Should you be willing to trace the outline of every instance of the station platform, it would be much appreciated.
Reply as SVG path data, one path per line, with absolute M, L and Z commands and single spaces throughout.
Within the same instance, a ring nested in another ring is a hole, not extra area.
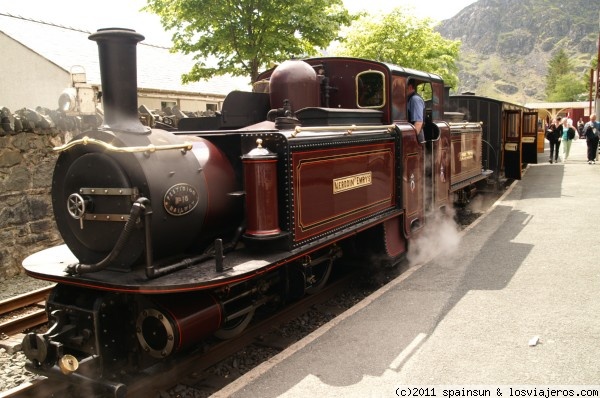
M 549 164 L 548 145 L 538 156 L 539 163 L 527 166 L 522 180 L 516 181 L 490 209 L 464 231 L 438 235 L 429 242 L 430 248 L 444 247 L 445 251 L 428 260 L 415 263 L 403 274 L 340 316 L 218 392 L 212 397 L 369 397 L 424 396 L 402 394 L 401 386 L 439 387 L 432 396 L 442 396 L 441 386 L 452 386 L 465 393 L 473 386 L 499 387 L 526 386 L 542 389 L 552 386 L 592 386 L 600 384 L 600 230 L 600 164 L 587 164 L 585 140 L 574 140 L 568 161 Z

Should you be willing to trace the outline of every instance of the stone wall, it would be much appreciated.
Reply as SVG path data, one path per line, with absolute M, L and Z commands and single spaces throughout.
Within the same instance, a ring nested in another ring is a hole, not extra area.
M 34 128 L 28 131 L 14 132 L 8 134 L 0 133 L 0 281 L 8 277 L 24 273 L 21 263 L 25 257 L 41 249 L 62 243 L 53 218 L 50 190 L 53 170 L 57 156 L 52 147 L 62 145 L 71 135 L 53 128 L 47 129 Z

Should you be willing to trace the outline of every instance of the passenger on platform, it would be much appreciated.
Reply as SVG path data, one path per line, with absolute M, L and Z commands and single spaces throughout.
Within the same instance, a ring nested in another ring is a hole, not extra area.
M 596 119 L 596 114 L 590 114 L 590 120 L 583 128 L 585 134 L 587 146 L 587 152 L 588 164 L 595 164 L 598 151 L 598 145 L 600 138 L 600 123 Z
M 573 121 L 568 113 L 566 118 L 567 122 L 567 126 L 569 127 L 573 127 L 574 126 Z
M 583 120 L 583 118 L 580 118 L 577 124 L 577 128 L 579 136 L 579 138 L 584 138 L 585 136 L 584 126 L 585 124 Z
M 563 158 L 565 162 L 568 160 L 569 155 L 572 141 L 575 137 L 576 132 L 574 127 L 569 125 L 569 119 L 563 117 L 562 122 L 562 126 L 561 137 L 563 145 Z
M 413 79 L 409 79 L 407 82 L 407 113 L 408 121 L 415 127 L 417 134 L 417 139 L 419 143 L 424 143 L 425 140 L 423 128 L 425 108 L 425 104 L 423 99 L 416 91 L 417 82 Z
M 561 123 L 562 118 L 559 115 L 548 127 L 546 137 L 548 139 L 550 147 L 550 157 L 549 162 L 551 163 L 555 162 L 556 163 L 558 162 L 559 150 L 561 138 L 561 132 L 562 128 Z

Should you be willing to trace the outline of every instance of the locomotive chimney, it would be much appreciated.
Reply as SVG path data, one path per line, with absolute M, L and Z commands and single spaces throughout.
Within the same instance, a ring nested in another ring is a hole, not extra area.
M 133 133 L 148 133 L 149 129 L 142 124 L 138 118 L 136 46 L 138 42 L 144 40 L 144 36 L 130 29 L 113 28 L 100 29 L 95 33 L 90 35 L 89 39 L 97 42 L 98 46 L 101 78 L 102 84 L 102 98 L 104 110 L 104 127 L 112 130 Z

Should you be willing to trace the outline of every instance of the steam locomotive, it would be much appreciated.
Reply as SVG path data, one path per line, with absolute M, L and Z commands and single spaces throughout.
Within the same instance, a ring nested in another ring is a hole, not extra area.
M 176 132 L 150 128 L 140 122 L 137 106 L 136 45 L 144 36 L 127 29 L 100 29 L 88 38 L 98 43 L 105 122 L 98 128 L 78 135 L 55 151 L 59 152 L 52 182 L 53 212 L 64 244 L 28 256 L 22 264 L 29 276 L 57 283 L 46 304 L 52 327 L 44 334 L 27 334 L 22 342 L 31 372 L 91 385 L 114 396 L 125 396 L 124 375 L 133 374 L 185 351 L 210 336 L 226 339 L 243 331 L 258 308 L 269 303 L 283 304 L 319 290 L 329 278 L 334 261 L 344 256 L 392 264 L 403 260 L 410 244 L 437 212 L 448 213 L 456 199 L 469 193 L 474 185 L 490 176 L 491 171 L 481 169 L 482 131 L 480 123 L 444 121 L 445 84 L 438 75 L 362 59 L 331 57 L 290 60 L 261 74 L 252 92 L 233 92 L 225 99 L 221 113 L 213 117 L 180 119 Z M 427 105 L 424 127 L 426 142 L 419 144 L 414 126 L 407 121 L 407 80 L 415 80 Z

